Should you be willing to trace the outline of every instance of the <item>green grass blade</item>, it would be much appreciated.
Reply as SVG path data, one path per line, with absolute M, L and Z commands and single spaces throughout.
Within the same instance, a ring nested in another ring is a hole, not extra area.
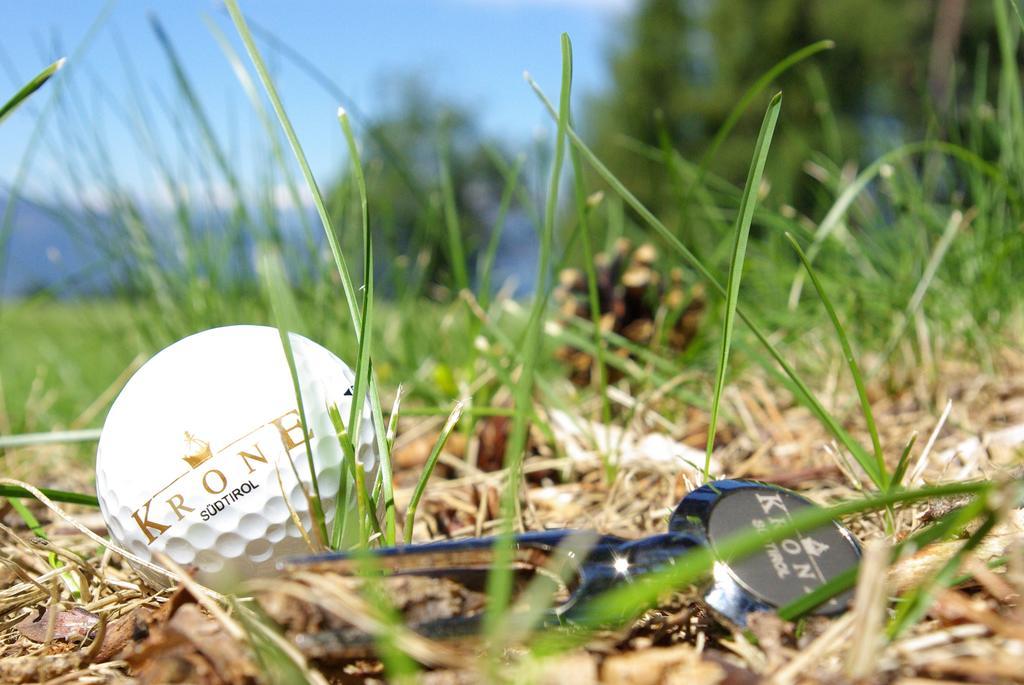
M 812 611 L 823 603 L 855 586 L 859 576 L 859 566 L 854 566 L 832 577 L 825 583 L 781 608 L 777 612 L 778 616 L 784 620 L 794 621 Z
M 197 126 L 204 145 L 212 156 L 217 168 L 227 182 L 232 192 L 236 211 L 244 217 L 245 211 L 240 184 L 226 153 L 217 138 L 204 107 L 201 99 L 196 93 L 173 44 L 156 15 L 150 14 L 149 19 L 151 27 L 171 67 L 175 83 Z
M 386 592 L 386 587 L 377 582 L 373 575 L 372 564 L 363 571 L 365 581 L 360 591 L 374 612 L 374 617 L 379 623 L 381 630 L 375 636 L 377 650 L 385 671 L 386 680 L 401 685 L 408 685 L 415 682 L 421 669 L 418 663 L 404 650 L 400 636 L 403 632 L 408 630 L 403 623 L 403 616 L 395 607 L 391 599 Z
M 45 488 L 38 488 L 44 495 L 55 502 L 84 505 L 86 506 L 99 507 L 98 499 L 95 495 Z M 5 484 L 0 486 L 0 497 L 17 498 L 30 498 L 34 497 L 30 492 L 20 487 Z
M 760 77 L 745 91 L 715 134 L 706 151 L 699 161 L 700 173 L 698 179 L 698 185 L 703 180 L 703 172 L 707 169 L 709 162 L 714 159 L 719 147 L 728 137 L 732 130 L 757 96 L 782 74 L 795 65 L 822 51 L 831 50 L 835 45 L 834 41 L 825 39 L 804 47 L 792 53 L 774 65 Z
M 507 645 L 522 643 L 533 629 L 541 622 L 549 609 L 556 600 L 559 585 L 569 586 L 578 573 L 580 566 L 599 539 L 598 532 L 591 530 L 577 530 L 570 533 L 553 551 L 544 566 L 543 572 L 536 573 L 518 597 L 508 616 L 509 625 L 503 636 Z
M 463 404 L 461 401 L 456 403 L 436 441 L 413 492 L 407 511 L 404 528 L 404 540 L 406 544 L 410 544 L 412 540 L 415 517 L 419 504 L 440 455 L 451 433 L 458 423 L 462 414 Z
M 400 383 L 395 392 L 395 397 L 383 436 L 378 433 L 378 443 L 381 462 L 381 467 L 373 491 L 373 500 L 379 503 L 384 502 L 384 516 L 383 545 L 393 546 L 397 543 L 396 534 L 396 514 L 393 489 L 393 480 L 391 462 L 391 457 L 397 433 L 399 419 L 402 409 L 402 400 L 404 393 L 404 386 Z M 375 423 L 379 420 L 383 425 L 383 416 L 379 400 L 372 408 Z M 444 415 L 450 413 L 448 409 L 439 410 L 437 414 Z
M 357 296 L 348 267 L 343 255 L 331 220 L 318 185 L 314 177 L 298 138 L 284 108 L 272 79 L 253 38 L 236 0 L 225 0 L 225 4 L 270 101 L 281 126 L 296 158 L 312 196 L 313 201 L 324 228 L 326 237 L 339 275 L 353 329 L 359 331 L 360 315 Z
M 39 521 L 20 498 L 8 499 L 9 504 L 19 516 L 33 534 L 44 540 L 48 538 Z
M 515 387 L 516 383 L 509 369 L 515 368 L 523 363 L 523 356 L 519 351 L 521 346 L 509 337 L 486 315 L 468 293 L 465 298 L 470 304 L 470 311 L 477 316 L 487 332 L 504 350 L 508 358 L 500 359 L 495 355 L 487 355 L 483 358 L 491 365 L 491 369 L 501 384 L 507 387 Z M 536 374 L 535 384 L 541 394 L 542 400 L 549 406 L 567 413 L 571 420 L 578 407 L 567 404 L 564 395 L 555 391 L 553 384 L 546 380 L 542 374 Z M 533 405 L 528 405 L 529 419 L 557 449 L 557 441 L 553 431 L 543 415 Z M 575 427 L 587 434 L 586 426 L 573 421 Z M 510 416 L 515 417 L 517 411 L 514 407 Z M 588 435 L 588 439 L 592 439 L 593 435 Z
M 45 136 L 49 119 L 56 107 L 63 84 L 69 80 L 65 77 L 56 83 L 40 113 L 35 119 L 31 133 L 17 166 L 17 171 L 12 182 L 8 183 L 6 189 L 6 203 L 0 223 L 0 283 L 5 277 L 9 256 L 7 250 L 10 237 L 13 231 L 13 223 L 17 201 L 22 195 L 22 190 L 32 171 L 32 164 Z M 70 61 L 72 65 L 79 64 L 94 40 L 111 15 L 117 0 L 107 0 L 90 25 L 85 34 L 71 53 Z M 1 310 L 4 303 L 0 303 Z
M 974 213 L 969 211 L 967 217 L 958 210 L 953 210 L 942 234 L 936 244 L 914 291 L 904 310 L 903 318 L 887 342 L 874 367 L 875 372 L 884 364 L 895 350 L 906 330 L 921 306 L 941 263 L 958 234 L 964 231 L 973 218 Z
M 345 457 L 345 465 L 354 484 L 357 504 L 358 543 L 363 548 L 368 547 L 369 539 L 367 524 L 378 534 L 382 533 L 379 523 L 376 518 L 376 509 L 366 481 L 365 467 L 357 458 L 352 440 L 337 405 L 333 405 L 328 408 L 329 417 L 338 436 L 339 444 Z M 345 529 L 348 522 L 348 512 L 347 501 L 339 495 L 330 540 L 330 548 L 336 550 L 341 549 L 345 543 Z
M 315 672 L 298 650 L 279 634 L 278 629 L 262 612 L 248 607 L 231 594 L 225 597 L 234 617 L 245 632 L 246 639 L 253 653 L 260 665 L 261 674 L 271 682 L 304 683 L 311 685 L 323 685 L 327 683 L 319 672 Z
M 547 332 L 551 338 L 579 348 L 591 355 L 596 356 L 597 352 L 592 339 L 588 339 L 582 336 L 595 337 L 595 331 L 599 334 L 605 345 L 629 352 L 628 356 L 609 354 L 605 359 L 606 364 L 632 376 L 641 383 L 645 374 L 651 376 L 653 382 L 660 383 L 678 374 L 681 370 L 678 365 L 654 351 L 649 346 L 636 343 L 621 334 L 595 328 L 591 320 L 577 318 L 568 322 L 566 326 L 549 326 Z M 709 406 L 708 401 L 702 400 L 702 406 Z
M 867 167 L 843 190 L 819 225 L 811 245 L 807 251 L 808 260 L 813 263 L 824 242 L 839 226 L 853 202 L 881 172 L 887 165 L 891 165 L 908 157 L 927 152 L 939 152 L 958 160 L 991 179 L 1012 198 L 1019 199 L 1019 193 L 1009 182 L 1000 168 L 987 162 L 975 153 L 957 145 L 941 141 L 924 141 L 903 145 L 882 155 Z M 789 303 L 790 309 L 795 309 L 801 293 L 804 281 L 802 270 L 797 272 L 790 290 Z
M 956 535 L 965 527 L 969 525 L 985 510 L 985 497 L 977 497 L 968 504 L 949 512 L 927 527 L 893 546 L 891 560 L 892 564 L 899 560 L 905 551 L 916 551 L 936 541 Z M 832 578 L 826 583 L 779 609 L 777 614 L 785 620 L 793 621 L 808 613 L 827 600 L 851 588 L 856 584 L 859 568 L 855 567 Z
M 724 296 L 726 292 L 724 287 L 698 258 L 647 207 L 637 199 L 594 153 L 573 129 L 569 128 L 567 133 L 572 144 L 578 148 L 591 167 L 637 214 L 652 230 L 684 259 L 707 283 Z M 736 313 L 744 322 L 789 379 L 796 399 L 810 409 L 818 419 L 837 439 L 844 447 L 854 454 L 860 453 L 858 460 L 870 461 L 870 457 L 851 437 L 817 399 L 806 384 L 757 324 L 743 309 L 737 305 Z M 552 116 L 557 116 L 550 102 L 536 83 L 530 80 L 531 87 Z
M 588 308 L 593 329 L 594 359 L 594 367 L 596 371 L 596 389 L 601 402 L 601 420 L 606 425 L 610 425 L 612 420 L 610 400 L 607 391 L 606 344 L 602 335 L 598 280 L 588 216 L 590 212 L 584 184 L 584 168 L 578 150 L 570 146 L 570 159 L 572 164 L 574 197 L 583 253 L 584 268 L 587 284 Z M 611 455 L 602 450 L 600 455 L 604 467 L 606 480 L 610 483 L 614 481 L 616 470 Z M 570 126 L 573 119 L 570 112 Z
M 1016 0 L 1006 0 L 1008 4 L 1012 7 L 1021 29 L 1024 30 L 1024 18 L 1018 5 Z
M 385 425 L 376 378 L 371 364 L 369 378 L 369 398 L 371 406 L 371 415 L 375 428 L 375 434 L 380 462 L 380 473 L 384 512 L 384 544 L 394 546 L 397 541 L 396 533 L 397 523 L 397 517 L 394 493 L 393 470 L 391 460 L 392 444 L 388 439 L 386 433 L 378 428 Z
M 385 127 L 374 126 L 371 117 L 361 110 L 357 105 L 330 76 L 314 62 L 307 58 L 298 50 L 271 31 L 254 21 L 249 21 L 250 26 L 265 42 L 308 77 L 350 113 L 352 119 L 361 124 L 386 159 L 387 163 L 398 173 L 399 177 L 421 209 L 428 207 L 430 202 L 427 192 L 420 184 L 416 174 L 406 158 L 391 140 Z
M 365 492 L 365 477 L 360 478 L 361 465 L 357 461 L 353 443 L 336 404 L 328 408 L 328 413 L 338 438 L 338 442 L 343 454 L 343 463 L 340 476 L 339 491 L 328 547 L 333 550 L 339 550 L 349 544 L 348 530 L 352 520 L 351 511 L 348 506 L 350 493 L 350 483 L 354 488 L 357 507 L 354 518 L 358 532 L 356 540 L 360 548 L 365 548 L 368 538 L 365 527 L 366 515 L 369 509 Z M 346 478 L 346 472 L 352 481 Z
M 0 108 L 0 124 L 20 106 L 35 92 L 40 88 L 62 68 L 66 62 L 66 58 L 61 58 L 56 61 L 44 69 L 29 81 L 6 102 Z
M 37 445 L 88 442 L 98 441 L 101 433 L 99 428 L 94 429 L 87 429 L 38 433 L 31 433 L 0 436 L 0 450 L 4 450 Z
M 340 279 L 348 310 L 350 320 L 358 340 L 362 335 L 361 325 L 362 319 L 356 291 L 322 195 L 314 177 L 297 136 L 284 108 L 268 70 L 257 48 L 236 0 L 226 0 L 226 6 L 274 109 L 276 115 L 301 169 L 321 221 Z M 381 461 L 383 476 L 386 516 L 386 539 L 391 543 L 394 539 L 394 500 L 391 481 L 389 453 L 383 433 L 379 430 L 375 430 Z M 371 362 L 368 378 L 372 418 L 377 429 L 383 426 L 378 389 Z
M 321 545 L 326 546 L 330 538 L 328 537 L 309 431 L 298 372 L 290 337 L 290 333 L 298 329 L 298 310 L 290 291 L 284 269 L 278 254 L 273 252 L 265 252 L 261 258 L 260 263 L 264 286 L 267 293 L 291 376 L 300 421 L 303 431 L 304 443 L 313 493 L 307 497 L 315 535 Z
M 940 590 L 949 587 L 956 578 L 962 563 L 970 552 L 977 547 L 996 525 L 1000 518 L 997 512 L 992 512 L 952 557 L 925 583 L 915 588 L 902 599 L 895 615 L 887 627 L 886 634 L 889 640 L 894 640 L 926 614 Z
M 447 144 L 443 140 L 438 144 L 439 175 L 443 205 L 443 214 L 447 234 L 448 250 L 456 292 L 468 289 L 469 285 L 468 268 L 463 244 L 457 205 L 451 175 Z
M 535 200 L 530 183 L 523 182 L 518 184 L 514 192 L 516 201 L 521 209 L 526 215 L 530 222 L 537 226 L 541 226 L 544 222 Z M 514 165 L 510 165 L 503 157 L 501 152 L 492 144 L 484 142 L 482 146 L 483 152 L 506 181 L 510 178 Z M 527 155 L 523 154 L 517 157 L 525 164 L 527 160 Z
M 300 223 L 307 235 L 311 234 L 307 213 L 303 211 L 303 201 L 286 160 L 277 131 L 251 78 L 240 57 L 219 27 L 206 16 L 203 16 L 208 28 L 223 52 L 257 116 L 266 134 L 272 156 L 280 171 L 293 207 L 297 210 Z M 315 252 L 315 245 L 306 245 L 311 253 Z
M 388 446 L 392 448 L 397 435 L 397 430 L 400 413 L 402 409 L 403 387 L 400 383 L 395 393 L 395 397 L 389 417 L 385 435 Z M 446 409 L 444 412 L 439 411 L 438 413 L 448 413 Z
M 1021 133 L 1024 128 L 1024 104 L 1021 100 L 1020 71 L 1017 55 L 1019 34 L 1010 25 L 1006 10 L 1006 3 L 1001 0 L 993 0 L 992 5 L 1001 65 L 997 116 L 1003 140 L 1001 146 L 1001 164 L 1019 173 L 1021 168 L 1021 151 L 1022 140 Z M 1008 0 L 1011 5 L 1016 5 L 1015 0 Z
M 479 270 L 479 293 L 478 297 L 481 307 L 486 311 L 491 300 L 492 275 L 497 253 L 503 233 L 508 212 L 518 187 L 519 178 L 526 158 L 520 154 L 505 174 L 504 185 L 498 208 L 498 212 Z
M 770 101 L 755 144 L 753 159 L 750 166 L 734 229 L 734 240 L 727 284 L 723 329 L 709 422 L 704 469 L 704 481 L 710 480 L 710 465 L 722 394 L 724 390 L 727 365 L 732 339 L 747 242 L 765 164 L 781 106 L 782 93 L 778 93 Z
M 829 91 L 822 68 L 817 63 L 811 63 L 805 75 L 805 81 L 810 95 L 814 104 L 814 110 L 818 117 L 820 123 L 824 141 L 823 145 L 826 156 L 831 160 L 839 160 L 842 155 L 842 148 L 839 124 L 835 110 L 830 100 Z
M 891 476 L 889 484 L 889 488 L 896 488 L 901 487 L 903 478 L 909 465 L 909 458 L 918 437 L 916 431 L 911 437 L 901 454 L 900 458 Z
M 712 570 L 718 558 L 739 559 L 756 552 L 771 542 L 778 542 L 799 532 L 809 531 L 845 516 L 928 499 L 966 494 L 983 495 L 995 487 L 991 482 L 979 481 L 934 486 L 911 491 L 875 493 L 868 497 L 851 500 L 827 508 L 809 507 L 797 512 L 783 525 L 773 525 L 763 529 L 748 528 L 730 535 L 712 550 L 707 547 L 695 548 L 662 569 L 606 592 L 591 602 L 585 615 L 580 615 L 578 622 L 579 628 L 570 635 L 544 636 L 533 645 L 532 653 L 542 655 L 564 650 L 586 641 L 593 630 L 621 624 L 653 605 L 668 591 L 685 587 L 707 576 Z
M 503 616 L 510 602 L 513 581 L 509 563 L 512 553 L 511 534 L 520 485 L 522 465 L 532 407 L 532 395 L 543 327 L 543 315 L 547 304 L 548 282 L 558 202 L 558 195 L 564 159 L 566 134 L 569 127 L 569 106 L 572 78 L 572 49 L 568 34 L 561 35 L 562 68 L 561 91 L 555 147 L 541 236 L 534 297 L 522 347 L 523 359 L 519 377 L 514 389 L 514 406 L 516 410 L 503 461 L 508 472 L 506 487 L 501 501 L 502 528 L 495 545 L 495 559 L 487 583 L 488 606 L 484 620 L 484 631 L 487 636 L 493 638 L 503 629 Z
M 871 439 L 875 457 L 874 468 L 869 468 L 870 464 L 861 463 L 861 467 L 866 471 L 880 490 L 888 487 L 890 480 L 887 470 L 880 440 L 864 381 L 847 335 L 832 302 L 799 244 L 788 231 L 785 236 L 797 253 L 802 263 L 831 319 L 856 388 L 863 416 Z
M 339 446 L 342 450 L 342 460 L 338 496 L 339 500 L 346 502 L 351 502 L 355 486 L 354 448 L 346 432 L 337 430 Z M 343 549 L 351 540 L 350 527 L 362 519 L 356 515 L 347 507 L 341 510 L 336 507 L 336 518 L 332 523 L 331 536 L 328 547 L 334 550 Z
M 343 108 L 338 109 L 338 118 L 347 144 L 360 201 L 363 248 L 363 303 L 359 327 L 358 346 L 352 402 L 347 424 L 347 431 L 350 436 L 357 436 L 364 406 L 371 361 L 373 301 L 374 293 L 373 244 L 369 220 L 368 199 L 363 169 L 357 144 L 347 115 Z M 339 500 L 338 504 L 339 510 L 346 505 Z M 382 426 L 376 426 L 375 430 L 380 430 Z

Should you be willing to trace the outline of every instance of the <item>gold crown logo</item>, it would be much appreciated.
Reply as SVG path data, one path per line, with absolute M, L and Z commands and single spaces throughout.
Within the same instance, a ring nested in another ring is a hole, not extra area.
M 183 459 L 188 463 L 191 468 L 195 469 L 213 456 L 209 443 L 197 438 L 189 432 L 184 432 L 186 447 Z

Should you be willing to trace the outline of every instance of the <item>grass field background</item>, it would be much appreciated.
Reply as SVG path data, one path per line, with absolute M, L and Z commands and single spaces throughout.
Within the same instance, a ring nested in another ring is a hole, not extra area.
M 566 457 L 554 413 L 624 428 L 649 409 L 675 440 L 691 437 L 696 412 L 706 445 L 705 479 L 714 458 L 736 457 L 727 440 L 752 422 L 732 393 L 758 380 L 785 410 L 799 404 L 846 486 L 833 514 L 849 516 L 882 511 L 871 534 L 899 544 L 908 534 L 961 543 L 951 561 L 891 602 L 886 639 L 893 642 L 925 620 L 938 591 L 959 583 L 958 566 L 987 536 L 1019 502 L 1019 451 L 993 474 L 976 465 L 959 483 L 908 479 L 922 446 L 893 428 L 899 402 L 912 396 L 913 411 L 938 418 L 953 395 L 946 372 L 955 361 L 990 381 L 1017 364 L 1024 318 L 1019 286 L 1024 274 L 1024 110 L 1019 62 L 1020 15 L 1012 2 L 993 0 L 987 42 L 946 102 L 929 109 L 920 139 L 903 141 L 867 159 L 850 158 L 833 145 L 806 152 L 795 185 L 771 160 L 804 112 L 778 92 L 777 81 L 799 73 L 813 86 L 814 64 L 836 46 L 830 39 L 801 46 L 750 78 L 696 156 L 663 125 L 647 141 L 627 132 L 610 142 L 577 125 L 585 116 L 572 98 L 573 67 L 570 37 L 561 36 L 561 88 L 545 94 L 530 78 L 524 87 L 552 117 L 551 140 L 523 152 L 486 141 L 465 154 L 454 118 L 439 112 L 419 129 L 351 124 L 344 109 L 337 116 L 350 157 L 335 180 L 313 179 L 303 150 L 320 143 L 296 136 L 264 55 L 236 2 L 227 2 L 232 24 L 211 28 L 265 136 L 254 145 L 267 164 L 258 183 L 243 187 L 225 142 L 210 127 L 203 100 L 157 19 L 152 28 L 174 77 L 174 97 L 155 102 L 143 87 L 129 94 L 122 124 L 171 202 L 157 212 L 117 182 L 106 161 L 99 129 L 77 119 L 85 87 L 69 64 L 35 95 L 57 126 L 46 133 L 65 155 L 70 195 L 45 203 L 71 236 L 103 257 L 88 269 L 105 269 L 110 291 L 82 298 L 52 289 L 0 303 L 0 433 L 7 435 L 96 428 L 126 375 L 160 348 L 195 331 L 235 323 L 265 323 L 305 334 L 336 352 L 357 371 L 356 395 L 369 397 L 381 433 L 401 384 L 401 428 L 432 421 L 437 438 L 405 507 L 431 491 L 432 468 L 453 434 L 473 442 L 491 415 L 510 419 L 501 449 L 503 481 L 491 531 L 507 542 L 516 526 L 529 459 Z M 660 594 L 701 577 L 714 561 L 700 557 L 601 598 L 583 635 L 656 604 Z M 512 547 L 499 544 L 487 594 L 485 672 L 495 675 L 513 638 L 506 611 L 513 601 L 511 575 L 500 562 Z M 654 248 L 642 271 L 647 332 L 639 339 L 613 329 L 604 318 L 632 289 L 629 268 L 608 281 L 603 270 L 619 249 L 625 259 L 647 243 Z M 916 528 L 894 510 L 942 495 L 971 496 L 957 513 Z M 305 664 L 263 637 L 243 608 L 230 605 L 265 667 L 287 670 Z M 395 642 L 401 621 L 377 606 L 381 655 L 390 676 L 416 669 Z M 529 277 L 514 290 L 495 275 L 509 234 L 535 248 L 535 256 L 516 265 Z M 398 506 L 385 476 L 364 512 L 383 511 L 382 542 L 395 544 Z M 152 111 L 176 122 L 176 144 L 191 160 L 180 174 L 169 152 L 153 142 Z M 844 127 L 825 93 L 808 86 L 825 140 Z M 697 300 L 703 302 L 693 339 L 674 347 L 668 339 L 674 325 Z M 63 487 L 67 479 L 49 465 L 35 474 L 21 456 L 17 468 L 40 486 Z M 66 453 L 76 486 L 91 466 L 91 442 Z M 615 454 L 595 449 L 603 460 L 599 487 L 620 488 Z M 560 653 L 583 641 L 540 635 L 537 653 Z M 585 316 L 567 315 L 565 280 L 574 275 Z M 565 360 L 566 349 L 591 361 L 581 383 Z M 19 225 L 9 209 L 0 226 L 0 251 Z M 744 178 L 725 162 L 736 144 L 745 149 Z M 204 199 L 186 190 L 195 178 L 221 191 Z M 682 297 L 672 299 L 652 283 L 673 284 Z M 359 517 L 363 546 L 371 546 L 369 522 Z M 623 154 L 655 177 L 632 174 Z M 756 547 L 750 535 L 735 539 L 736 550 Z M 93 178 L 110 179 L 97 202 Z M 339 437 L 352 460 L 351 438 L 342 430 Z

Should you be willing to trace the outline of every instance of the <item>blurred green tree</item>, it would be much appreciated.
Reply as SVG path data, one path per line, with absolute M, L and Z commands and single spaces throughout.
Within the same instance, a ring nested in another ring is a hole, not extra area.
M 669 220 L 678 216 L 679 193 L 662 163 L 638 153 L 632 141 L 657 148 L 662 133 L 685 158 L 697 162 L 706 151 L 709 142 L 747 88 L 776 63 L 801 48 L 824 38 L 836 41 L 834 49 L 817 55 L 780 76 L 752 106 L 708 164 L 710 171 L 742 184 L 765 102 L 779 88 L 785 93 L 782 115 L 766 171 L 774 202 L 808 208 L 814 201 L 813 184 L 802 182 L 803 166 L 813 152 L 822 152 L 837 166 L 849 159 L 861 163 L 900 141 L 918 136 L 962 83 L 952 72 L 955 64 L 960 76 L 970 76 L 979 45 L 993 39 L 990 3 L 961 0 L 703 0 L 641 0 L 608 55 L 612 85 L 588 106 L 587 132 L 611 167 L 643 201 Z
M 471 264 L 488 237 L 493 214 L 500 197 L 503 180 L 487 153 L 498 146 L 481 133 L 472 110 L 438 96 L 418 77 L 405 77 L 395 84 L 393 99 L 382 116 L 362 126 L 363 157 L 378 263 L 397 268 L 395 272 L 408 280 L 413 266 L 425 282 L 455 286 L 457 269 L 450 246 L 447 221 L 456 220 L 464 259 Z M 354 202 L 351 173 L 347 168 L 329 191 L 329 204 L 341 225 L 352 225 L 357 209 Z M 447 208 L 441 170 L 446 165 L 451 182 L 453 206 Z

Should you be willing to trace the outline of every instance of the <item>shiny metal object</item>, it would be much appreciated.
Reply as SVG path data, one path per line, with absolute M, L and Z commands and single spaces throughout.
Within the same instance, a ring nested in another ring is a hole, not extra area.
M 603 592 L 675 562 L 695 548 L 707 546 L 717 555 L 716 545 L 726 537 L 752 527 L 764 528 L 787 521 L 794 511 L 814 505 L 798 494 L 780 487 L 752 481 L 722 480 L 709 483 L 686 495 L 669 519 L 669 532 L 635 540 L 569 529 L 524 533 L 513 536 L 511 567 L 518 578 L 527 579 L 538 573 L 561 575 L 565 591 L 543 617 L 544 624 L 570 623 L 585 611 L 590 600 Z M 702 586 L 705 603 L 721 618 L 743 628 L 750 612 L 776 609 L 825 583 L 859 562 L 860 548 L 854 536 L 835 521 L 825 526 L 766 546 L 756 553 L 737 560 L 718 559 L 711 575 Z M 473 538 L 373 550 L 365 553 L 330 553 L 285 559 L 278 564 L 279 571 L 300 570 L 356 575 L 370 564 L 374 570 L 387 574 L 444 577 L 470 588 L 482 589 L 493 566 L 495 538 Z M 479 615 L 435 626 L 417 626 L 418 630 L 450 636 L 475 632 L 479 627 Z M 833 614 L 845 610 L 850 595 L 846 592 L 820 606 L 814 613 Z
M 794 512 L 816 505 L 793 491 L 775 485 L 743 480 L 719 480 L 704 485 L 690 493 L 681 501 L 669 521 L 670 531 L 690 534 L 711 548 L 719 558 L 704 596 L 704 602 L 720 616 L 739 626 L 745 626 L 747 615 L 755 611 L 773 611 L 803 596 L 859 563 L 861 552 L 859 544 L 851 532 L 836 521 L 764 546 L 757 553 L 735 560 L 724 559 L 717 553 L 716 546 L 728 536 L 749 528 L 762 529 L 787 523 Z M 832 615 L 844 612 L 853 593 L 849 590 L 816 607 L 813 614 Z

